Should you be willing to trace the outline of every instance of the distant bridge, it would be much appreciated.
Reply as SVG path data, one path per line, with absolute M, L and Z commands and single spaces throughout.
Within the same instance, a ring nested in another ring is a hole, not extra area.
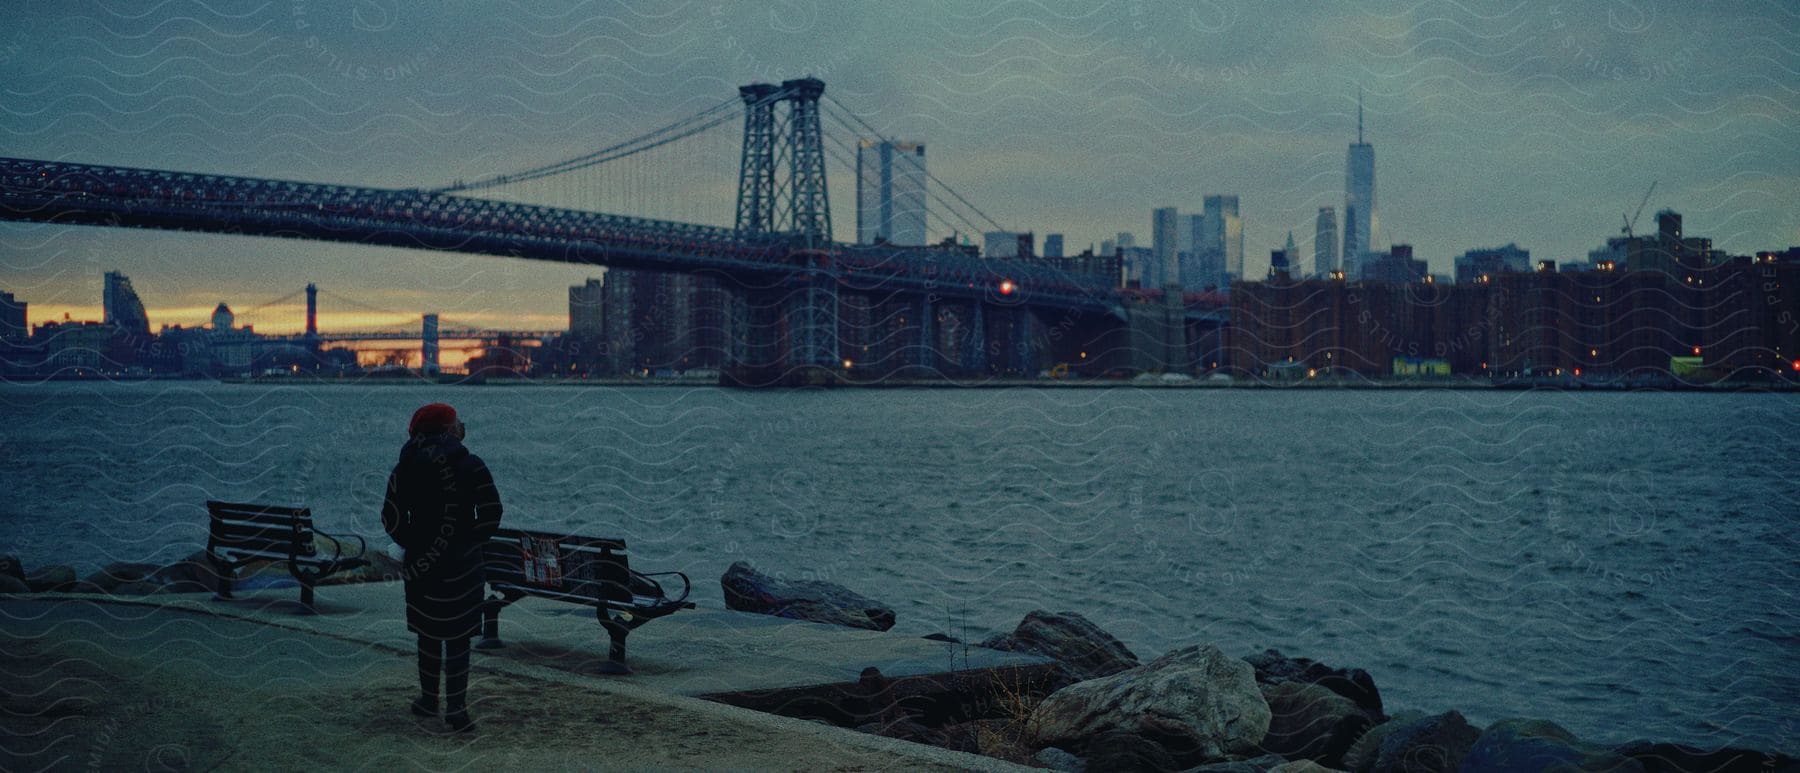
M 1121 366 L 1180 367 L 1191 363 L 1190 331 L 1220 327 L 1226 316 L 1219 299 L 1121 292 L 1117 261 L 979 258 L 960 248 L 853 245 L 833 241 L 825 178 L 825 138 L 820 129 L 822 81 L 803 79 L 742 87 L 738 97 L 621 144 L 553 164 L 441 188 L 374 188 L 21 159 L 0 159 L 0 219 L 252 235 L 470 253 L 710 276 L 730 290 L 731 376 L 739 383 L 787 383 L 804 371 L 834 371 L 843 351 L 904 337 L 904 357 L 917 368 L 971 372 L 1032 372 L 1056 362 L 1092 371 Z M 735 228 L 729 228 L 471 197 L 465 192 L 514 186 L 604 164 L 696 135 L 737 116 L 744 118 Z M 862 314 L 874 322 L 842 325 L 848 306 L 902 308 L 911 314 Z

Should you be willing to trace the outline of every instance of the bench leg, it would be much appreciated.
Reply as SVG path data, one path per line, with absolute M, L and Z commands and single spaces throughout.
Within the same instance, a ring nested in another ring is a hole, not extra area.
M 624 624 L 611 619 L 604 608 L 598 608 L 597 615 L 602 626 L 606 631 L 610 640 L 608 661 L 601 666 L 600 672 L 604 674 L 628 674 L 632 671 L 626 664 L 626 651 L 625 642 L 630 629 Z
M 218 577 L 218 581 L 214 598 L 220 600 L 229 600 L 233 598 L 232 592 L 235 570 L 230 564 L 217 561 L 211 561 L 212 567 Z
M 490 597 L 483 602 L 481 611 L 483 616 L 481 639 L 474 645 L 474 649 L 488 650 L 499 649 L 505 646 L 499 635 L 499 612 L 506 602 L 498 597 Z
M 301 593 L 301 603 L 305 610 L 309 614 L 315 612 L 314 603 L 314 590 L 312 582 L 308 579 L 304 578 L 299 578 Z

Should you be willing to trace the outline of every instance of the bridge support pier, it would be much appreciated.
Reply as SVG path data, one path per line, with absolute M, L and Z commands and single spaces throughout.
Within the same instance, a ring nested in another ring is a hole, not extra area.
M 986 316 L 983 308 L 984 304 L 979 301 L 971 303 L 972 309 L 966 318 L 966 336 L 963 342 L 961 365 L 967 374 L 979 376 L 987 374 L 988 366 L 986 324 Z
M 1188 372 L 1193 366 L 1186 339 L 1187 327 L 1185 310 L 1180 288 L 1167 288 L 1162 299 L 1132 304 L 1128 308 L 1133 369 L 1146 372 Z
M 835 383 L 842 365 L 838 325 L 838 293 L 835 281 L 828 277 L 807 274 L 779 284 L 755 287 L 736 286 L 729 290 L 732 338 L 730 344 L 731 359 L 721 373 L 721 383 L 730 386 L 755 387 L 825 385 Z
M 920 298 L 916 308 L 917 320 L 916 328 L 917 342 L 911 364 L 918 368 L 922 377 L 931 377 L 937 374 L 937 342 L 935 316 L 937 311 L 933 299 L 929 294 Z

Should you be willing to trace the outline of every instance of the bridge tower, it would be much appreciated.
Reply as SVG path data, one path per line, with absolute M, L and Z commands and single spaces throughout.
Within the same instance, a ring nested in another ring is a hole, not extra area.
M 439 315 L 434 313 L 423 314 L 422 321 L 421 350 L 422 354 L 421 373 L 428 376 L 433 376 L 439 373 Z
M 774 201 L 776 176 L 775 155 L 775 112 L 780 88 L 771 84 L 758 83 L 740 87 L 739 92 L 745 106 L 745 118 L 735 227 L 740 231 L 753 234 L 766 234 L 775 231 Z
M 316 340 L 318 335 L 317 318 L 317 285 L 309 282 L 306 288 L 307 301 L 305 325 L 305 335 L 310 342 Z
M 820 383 L 839 368 L 838 283 L 831 262 L 832 231 L 819 103 L 826 85 L 817 78 L 801 78 L 776 85 L 761 83 L 739 87 L 745 113 L 736 220 L 736 229 L 747 234 L 791 239 L 789 259 L 805 269 L 769 285 L 733 287 L 729 317 L 734 334 L 728 380 L 748 385 L 783 383 Z
M 826 170 L 818 100 L 824 92 L 824 82 L 814 77 L 783 81 L 782 87 L 790 107 L 786 123 L 786 143 L 779 148 L 786 153 L 788 176 L 778 198 L 779 215 L 786 230 L 802 238 L 807 249 L 828 246 L 832 237 L 831 217 L 826 188 Z

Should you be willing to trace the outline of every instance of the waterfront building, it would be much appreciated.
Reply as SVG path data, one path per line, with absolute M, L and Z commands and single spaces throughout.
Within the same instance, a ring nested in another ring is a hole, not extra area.
M 589 278 L 584 284 L 569 287 L 569 331 L 573 336 L 599 338 L 604 334 L 604 284 L 601 279 Z
M 30 330 L 28 326 L 28 303 L 18 299 L 10 292 L 0 291 L 0 342 L 23 343 L 30 338 Z
M 1727 256 L 1713 248 L 1710 238 L 1689 236 L 1684 233 L 1681 214 L 1667 209 L 1657 212 L 1657 233 L 1608 238 L 1606 246 L 1588 252 L 1590 267 L 1626 271 L 1658 271 L 1684 280 L 1715 263 L 1724 261 Z
M 1346 163 L 1345 216 L 1344 246 L 1342 252 L 1342 264 L 1345 274 L 1351 279 L 1361 278 L 1366 257 L 1375 251 L 1379 242 L 1379 221 L 1376 196 L 1375 155 L 1373 147 L 1364 140 L 1362 97 L 1359 90 L 1358 101 L 1358 140 L 1349 146 Z
M 113 341 L 120 328 L 109 323 L 71 320 L 45 322 L 35 329 L 33 338 L 44 346 L 43 372 L 47 374 L 87 374 L 116 371 L 121 369 L 109 355 L 113 348 Z
M 104 276 L 103 297 L 103 323 L 133 333 L 148 337 L 150 327 L 145 310 L 128 277 L 117 271 L 107 271 Z
M 1510 243 L 1502 247 L 1472 249 L 1455 259 L 1454 280 L 1460 284 L 1475 282 L 1484 276 L 1490 277 L 1506 272 L 1527 272 L 1531 270 L 1530 252 Z
M 1047 258 L 1061 258 L 1065 257 L 1064 238 L 1062 234 L 1058 233 L 1051 233 L 1046 235 L 1044 242 L 1043 252 L 1043 256 Z
M 233 328 L 235 320 L 235 316 L 226 303 L 220 302 L 211 315 L 212 329 L 216 331 L 227 331 Z
M 1339 267 L 1337 223 L 1334 207 L 1329 206 L 1319 207 L 1315 229 L 1314 258 L 1312 276 L 1316 278 L 1329 278 Z
M 859 141 L 857 156 L 857 241 L 863 244 L 883 243 L 908 246 L 921 246 L 927 243 L 926 161 L 924 144 L 864 138 Z

